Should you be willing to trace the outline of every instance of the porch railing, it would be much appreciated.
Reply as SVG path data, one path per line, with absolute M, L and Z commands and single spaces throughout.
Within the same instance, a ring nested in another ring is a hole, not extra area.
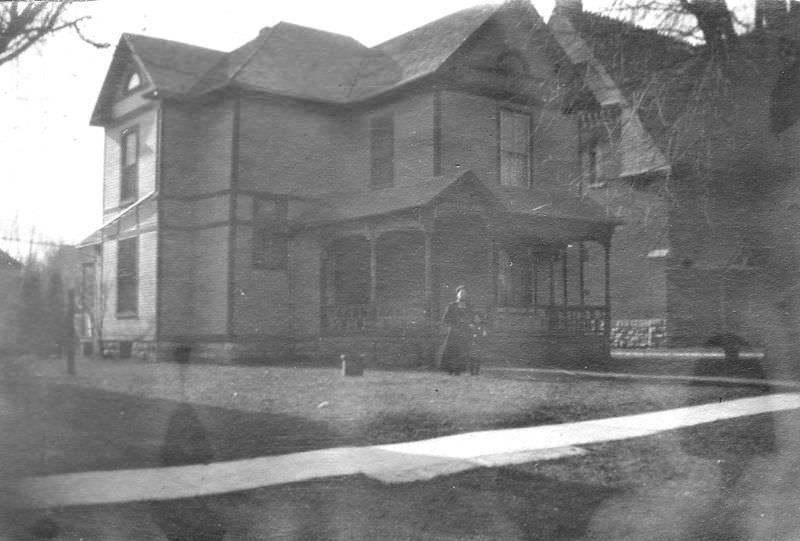
M 330 333 L 347 333 L 358 332 L 372 329 L 375 325 L 376 315 L 375 305 L 369 304 L 347 305 L 341 304 L 339 305 L 332 305 L 324 307 L 322 326 L 325 332 Z
M 548 327 L 550 331 L 569 334 L 600 335 L 605 333 L 606 309 L 602 306 L 553 306 L 547 308 L 548 312 Z
M 519 307 L 497 308 L 494 320 L 495 332 L 506 333 L 548 333 L 578 335 L 603 335 L 605 331 L 606 311 L 604 306 L 542 306 L 538 307 Z M 332 305 L 324 307 L 322 326 L 325 333 L 332 334 L 342 334 L 355 333 L 387 327 L 412 325 L 423 322 L 425 318 L 423 307 L 414 305 L 395 306 L 389 305 L 357 304 L 359 305 Z

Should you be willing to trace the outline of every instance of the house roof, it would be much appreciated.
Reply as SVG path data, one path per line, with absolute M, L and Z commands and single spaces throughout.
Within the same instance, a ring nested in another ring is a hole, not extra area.
M 198 82 L 199 76 L 213 67 L 225 54 L 224 52 L 183 43 L 140 35 L 126 33 L 121 37 L 129 46 L 135 58 L 140 61 L 155 86 L 159 90 L 177 94 L 186 92 Z
M 481 197 L 508 213 L 541 217 L 587 221 L 613 225 L 620 223 L 617 219 L 609 218 L 599 205 L 590 200 L 573 196 L 560 189 L 534 189 L 507 187 L 484 183 L 470 170 L 462 173 L 438 176 L 415 184 L 353 193 L 331 194 L 308 206 L 305 211 L 294 219 L 295 225 L 308 226 L 347 221 L 423 207 L 458 189 L 468 190 L 470 194 Z
M 22 267 L 21 263 L 4 251 L 0 249 L 0 269 L 18 269 Z
M 192 94 L 202 94 L 228 86 L 235 86 L 295 97 L 335 102 L 346 102 L 366 98 L 435 72 L 500 6 L 495 5 L 470 8 L 447 16 L 373 47 L 369 48 L 350 37 L 284 22 L 263 30 L 256 38 L 222 58 L 192 89 Z
M 105 221 L 100 228 L 81 241 L 77 245 L 78 248 L 99 244 L 102 242 L 102 230 L 110 225 L 111 225 L 130 213 L 147 201 L 153 199 L 158 192 L 152 191 L 146 194 Z
M 284 22 L 263 29 L 257 37 L 228 53 L 162 39 L 123 33 L 92 119 L 97 124 L 103 114 L 102 103 L 110 100 L 126 56 L 131 56 L 160 93 L 176 95 L 199 96 L 228 87 L 233 87 L 331 103 L 346 103 L 370 98 L 436 72 L 491 16 L 513 3 L 478 6 L 454 13 L 370 48 L 350 37 Z
M 633 176 L 666 169 L 670 166 L 666 153 L 665 132 L 668 127 L 656 110 L 641 105 L 640 92 L 657 82 L 653 75 L 665 67 L 674 65 L 690 55 L 690 47 L 654 31 L 642 29 L 634 25 L 588 12 L 579 12 L 569 16 L 554 14 L 548 24 L 572 63 L 586 68 L 584 83 L 601 106 L 608 107 L 615 106 L 621 109 L 620 122 L 621 176 Z
M 203 74 L 214 66 L 225 53 L 223 52 L 169 40 L 125 33 L 121 37 L 112 59 L 111 66 L 106 76 L 91 117 L 91 125 L 100 124 L 113 99 L 117 94 L 119 79 L 124 76 L 124 71 L 133 63 L 137 70 L 162 94 L 181 94 L 187 92 Z
M 300 26 L 283 21 L 271 28 L 262 30 L 258 37 L 221 59 L 192 89 L 193 94 L 202 94 L 227 86 L 233 86 L 304 98 L 337 102 L 346 101 L 356 76 L 357 71 L 368 48 L 350 37 Z

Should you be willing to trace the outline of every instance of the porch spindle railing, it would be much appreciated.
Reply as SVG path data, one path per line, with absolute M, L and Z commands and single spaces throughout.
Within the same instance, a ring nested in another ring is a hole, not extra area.
M 368 330 L 374 327 L 376 316 L 375 306 L 371 304 L 338 304 L 334 305 L 326 306 L 323 312 L 324 317 L 323 322 L 323 329 L 328 333 L 347 333 L 358 332 Z
M 571 334 L 597 335 L 601 335 L 605 332 L 606 310 L 604 306 L 553 306 L 548 308 L 549 316 L 549 330 L 555 332 Z

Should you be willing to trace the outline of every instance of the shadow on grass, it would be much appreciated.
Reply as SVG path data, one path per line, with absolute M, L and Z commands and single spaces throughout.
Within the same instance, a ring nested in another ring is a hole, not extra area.
M 777 452 L 776 424 L 774 414 L 766 413 L 690 427 L 679 431 L 680 445 L 686 454 L 704 459 L 719 469 L 720 486 L 708 513 L 692 525 L 696 540 L 743 541 L 749 538 L 749 530 L 732 503 L 737 491 L 741 489 L 740 482 L 752 466 L 754 460 L 772 455 Z M 738 358 L 738 351 L 736 355 L 726 355 L 725 359 L 701 360 L 695 361 L 694 376 L 704 376 L 745 377 L 758 380 L 765 380 L 765 371 L 758 360 L 745 360 Z M 769 393 L 771 388 L 768 384 L 752 387 L 756 395 Z M 696 382 L 694 388 L 702 387 L 702 382 Z
M 13 407 L 12 414 L 4 419 L 5 429 L 15 434 L 15 438 L 4 438 L 0 448 L 3 469 L 19 476 L 113 469 L 156 467 L 165 465 L 165 453 L 170 456 L 169 465 L 194 462 L 220 461 L 305 451 L 339 444 L 343 439 L 326 425 L 301 417 L 266 412 L 252 413 L 216 407 L 189 405 L 167 400 L 145 399 L 120 393 L 69 386 L 14 383 L 11 387 L 4 384 L 0 390 Z M 174 441 L 182 439 L 189 448 L 181 450 L 179 445 L 165 446 L 170 438 Z
M 601 504 L 619 492 L 615 489 L 574 482 L 564 482 L 510 468 L 486 468 L 433 479 L 429 481 L 395 485 L 385 485 L 361 476 L 323 480 L 257 490 L 247 494 L 222 496 L 233 511 L 230 520 L 238 525 L 229 534 L 236 538 L 337 539 L 490 539 L 548 541 L 575 540 L 584 538 L 593 516 Z

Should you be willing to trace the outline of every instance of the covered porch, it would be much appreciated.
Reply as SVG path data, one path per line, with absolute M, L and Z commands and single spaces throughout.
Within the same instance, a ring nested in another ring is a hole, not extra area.
M 609 355 L 609 252 L 613 221 L 559 215 L 529 206 L 534 193 L 510 194 L 489 189 L 470 173 L 445 185 L 435 196 L 415 207 L 326 225 L 321 232 L 323 247 L 320 260 L 320 327 L 323 338 L 347 338 L 373 344 L 372 356 L 381 357 L 383 343 L 421 341 L 416 350 L 431 356 L 440 337 L 440 319 L 446 305 L 454 300 L 456 286 L 465 283 L 470 293 L 470 302 L 485 321 L 489 334 L 481 354 L 488 360 L 517 364 L 538 363 L 547 358 L 568 358 L 602 360 Z M 385 355 L 395 356 L 388 346 Z M 528 213 L 514 207 L 528 207 Z

